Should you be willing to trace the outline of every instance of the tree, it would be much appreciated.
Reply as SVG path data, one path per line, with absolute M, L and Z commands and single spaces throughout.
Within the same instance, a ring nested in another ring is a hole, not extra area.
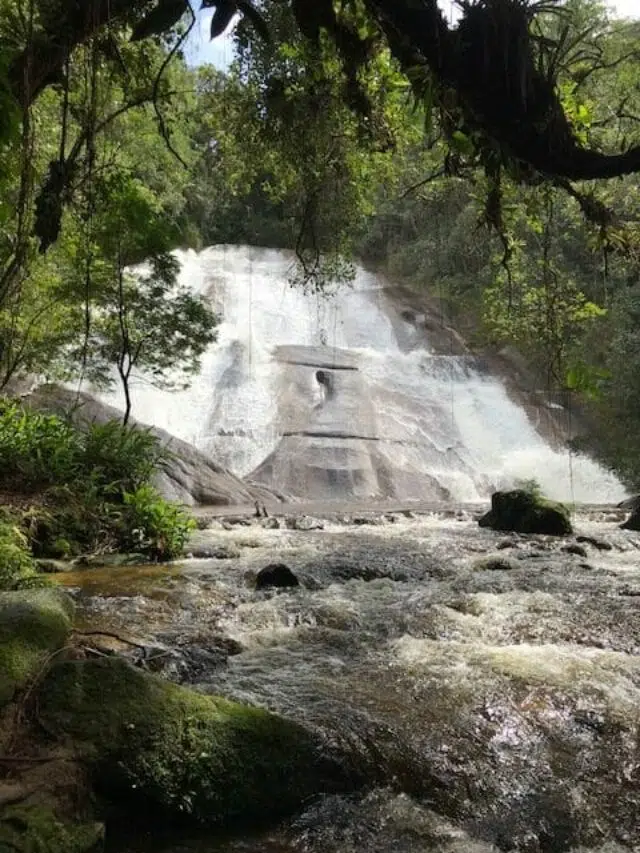
M 556 87 L 557 74 L 567 46 L 563 38 L 551 42 L 535 32 L 535 23 L 551 6 L 529 0 L 474 0 L 464 3 L 462 19 L 457 27 L 449 27 L 435 0 L 365 0 L 360 4 L 346 2 L 338 5 L 331 0 L 292 0 L 291 7 L 302 34 L 319 48 L 325 33 L 333 40 L 341 56 L 355 101 L 366 108 L 358 94 L 360 72 L 382 47 L 387 47 L 412 81 L 417 95 L 438 106 L 447 117 L 450 133 L 467 131 L 489 167 L 488 157 L 504 166 L 517 161 L 541 174 L 566 181 L 614 177 L 640 170 L 640 146 L 609 155 L 580 143 L 565 112 Z M 79 7 L 73 0 L 37 0 L 38 23 L 7 53 L 6 85 L 24 111 L 47 86 L 62 78 L 65 63 L 76 46 L 114 27 L 132 27 L 134 40 L 171 33 L 190 9 L 187 0 L 88 0 Z M 242 12 L 263 37 L 267 34 L 261 15 L 248 0 L 207 0 L 206 5 L 215 7 L 211 36 L 222 33 L 236 12 Z
M 202 298 L 178 283 L 179 263 L 170 252 L 175 236 L 171 222 L 167 222 L 156 196 L 138 179 L 120 171 L 97 183 L 94 237 L 99 253 L 93 264 L 90 300 L 91 318 L 85 329 L 84 342 L 67 350 L 62 361 L 70 360 L 72 366 L 66 373 L 78 372 L 104 387 L 113 384 L 115 370 L 121 382 L 125 399 L 124 424 L 128 422 L 131 411 L 130 379 L 135 370 L 143 371 L 154 382 L 163 387 L 178 387 L 198 371 L 201 356 L 209 344 L 215 341 L 218 319 Z M 131 270 L 128 265 L 144 260 L 144 267 Z
M 128 422 L 132 407 L 130 382 L 133 371 L 142 371 L 156 385 L 166 388 L 186 387 L 188 378 L 198 373 L 201 355 L 216 338 L 217 318 L 202 299 L 176 284 L 178 265 L 173 256 L 155 257 L 147 274 L 127 273 L 122 267 L 117 270 L 114 286 L 103 291 L 101 310 L 93 325 L 89 344 L 91 351 L 89 373 L 103 385 L 109 385 L 114 365 L 123 389 L 125 401 L 124 424 Z

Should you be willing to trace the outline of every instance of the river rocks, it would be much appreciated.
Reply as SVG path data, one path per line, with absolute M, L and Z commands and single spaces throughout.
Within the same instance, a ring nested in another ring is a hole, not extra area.
M 323 520 L 307 516 L 287 516 L 285 519 L 285 526 L 289 529 L 301 531 L 323 530 L 325 526 Z
M 213 826 L 240 820 L 272 819 L 295 810 L 311 795 L 347 787 L 350 782 L 339 761 L 331 757 L 318 738 L 303 727 L 261 709 L 246 707 L 217 697 L 198 694 L 143 672 L 117 658 L 67 662 L 52 667 L 37 692 L 39 721 L 60 740 L 71 743 L 77 755 L 87 765 L 98 793 L 123 811 L 138 816 L 145 811 L 164 823 L 178 820 Z
M 611 551 L 613 548 L 612 544 L 604 540 L 589 536 L 584 535 L 580 535 L 575 538 L 578 543 L 582 543 L 590 545 L 601 551 Z
M 48 657 L 63 646 L 70 632 L 73 607 L 71 599 L 61 591 L 52 589 L 42 589 L 0 593 L 0 707 L 11 701 L 15 693 L 22 688 L 37 674 Z
M 240 557 L 241 551 L 234 544 L 224 544 L 219 544 L 196 546 L 190 549 L 189 554 L 192 558 L 201 559 L 216 559 L 220 560 L 231 559 L 236 559 Z
M 89 823 L 71 824 L 61 821 L 49 807 L 30 805 L 13 805 L 0 810 L 0 851 L 15 853 L 92 853 L 102 848 L 104 836 L 104 826 L 100 823 Z
M 280 563 L 267 565 L 258 573 L 255 583 L 255 588 L 258 590 L 269 588 L 291 588 L 300 586 L 297 578 L 290 568 L 284 564 Z
M 514 490 L 507 492 L 495 492 L 491 498 L 491 510 L 479 519 L 479 526 L 502 531 L 509 531 L 527 534 L 542 534 L 564 536 L 573 533 L 568 511 L 562 504 L 548 501 L 524 490 Z

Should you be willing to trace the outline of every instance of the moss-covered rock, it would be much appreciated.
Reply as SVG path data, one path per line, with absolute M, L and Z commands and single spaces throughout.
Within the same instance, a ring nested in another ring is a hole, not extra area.
M 92 853 L 103 849 L 104 829 L 103 824 L 93 823 L 69 824 L 58 819 L 50 808 L 38 806 L 19 805 L 6 807 L 0 811 L 0 853 L 11 851 L 11 853 Z
M 573 533 L 568 509 L 562 504 L 549 501 L 533 493 L 523 490 L 514 490 L 507 492 L 495 492 L 491 498 L 491 510 L 479 519 L 479 526 L 496 530 L 532 534 L 545 534 L 559 536 L 564 536 Z
M 38 691 L 39 718 L 49 730 L 71 740 L 89 765 L 97 792 L 125 810 L 150 811 L 154 817 L 174 821 L 183 817 L 204 825 L 221 825 L 238 819 L 251 820 L 277 816 L 295 810 L 309 796 L 323 791 L 343 789 L 348 781 L 339 763 L 327 757 L 320 741 L 303 727 L 259 709 L 247 707 L 220 698 L 201 695 L 148 674 L 116 658 L 62 663 L 51 669 Z
M 54 589 L 43 589 L 6 592 L 0 592 L 0 707 L 12 700 L 17 690 L 23 687 L 40 669 L 48 657 L 63 646 L 70 632 L 73 607 L 71 599 L 64 592 Z

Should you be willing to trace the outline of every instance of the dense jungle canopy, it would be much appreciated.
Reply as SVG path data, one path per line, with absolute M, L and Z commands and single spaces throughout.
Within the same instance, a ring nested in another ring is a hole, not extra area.
M 449 24 L 434 0 L 249 0 L 202 3 L 210 9 L 212 38 L 234 24 L 234 58 L 228 71 L 187 65 L 183 51 L 198 14 L 183 0 L 0 0 L 0 387 L 24 373 L 109 384 L 117 374 L 126 391 L 131 370 L 142 367 L 164 385 L 190 381 L 218 320 L 194 295 L 178 286 L 173 248 L 221 242 L 246 242 L 295 249 L 299 262 L 294 283 L 324 291 L 351 278 L 353 259 L 360 259 L 437 298 L 444 314 L 479 345 L 519 347 L 549 386 L 588 407 L 600 455 L 629 481 L 640 482 L 640 440 L 638 435 L 640 290 L 638 286 L 640 133 L 640 23 L 613 18 L 600 0 L 478 0 L 460 3 L 461 16 Z M 131 275 L 129 267 L 145 259 L 144 273 Z

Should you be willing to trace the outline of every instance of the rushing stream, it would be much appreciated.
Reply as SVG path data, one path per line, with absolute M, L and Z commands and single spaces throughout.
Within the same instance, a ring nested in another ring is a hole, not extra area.
M 640 595 L 639 536 L 618 530 L 615 517 L 593 512 L 575 518 L 577 532 L 594 538 L 587 542 L 506 535 L 479 529 L 470 512 L 449 515 L 332 518 L 319 530 L 264 529 L 259 523 L 223 527 L 217 520 L 194 536 L 193 551 L 214 556 L 150 569 L 91 570 L 61 577 L 76 593 L 82 618 L 147 645 L 147 666 L 185 684 L 272 709 L 323 731 L 329 743 L 343 747 L 368 782 L 358 794 L 320 798 L 290 821 L 261 835 L 238 832 L 231 838 L 111 839 L 111 853 L 484 853 L 513 850 L 535 853 L 638 851 L 640 842 L 640 623 L 636 604 Z M 290 590 L 255 592 L 253 579 L 260 568 L 275 561 L 287 563 L 302 585 Z

